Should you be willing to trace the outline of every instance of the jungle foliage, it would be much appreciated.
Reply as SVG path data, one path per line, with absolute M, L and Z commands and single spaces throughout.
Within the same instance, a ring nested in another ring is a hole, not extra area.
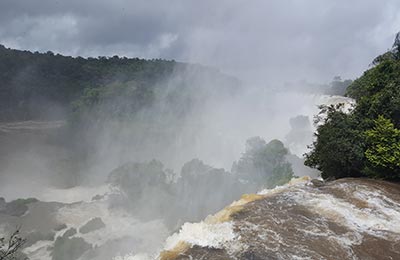
M 154 86 L 170 77 L 175 71 L 190 68 L 196 68 L 200 71 L 212 71 L 216 76 L 218 72 L 209 68 L 172 61 L 159 59 L 148 60 L 136 58 L 118 57 L 120 56 L 91 58 L 65 56 L 51 52 L 43 53 L 10 49 L 0 44 L 0 121 L 25 120 L 40 119 L 44 120 L 53 119 L 64 119 L 69 112 L 71 102 L 75 102 L 75 109 L 81 109 L 80 105 L 91 105 L 100 99 L 107 100 L 109 95 L 128 94 L 136 109 L 145 102 L 149 102 Z
M 400 180 L 400 56 L 398 55 L 400 47 L 400 35 L 398 34 L 392 49 L 374 60 L 373 67 L 368 70 L 348 87 L 346 95 L 356 100 L 356 105 L 353 110 L 347 113 L 339 106 L 322 107 L 321 114 L 325 115 L 317 119 L 318 128 L 316 135 L 316 141 L 311 145 L 312 150 L 306 156 L 305 164 L 320 170 L 323 178 L 358 177 L 362 176 L 390 180 Z

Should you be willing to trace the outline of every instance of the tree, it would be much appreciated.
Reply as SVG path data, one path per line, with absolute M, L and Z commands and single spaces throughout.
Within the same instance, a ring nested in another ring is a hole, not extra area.
M 366 169 L 367 176 L 388 179 L 400 179 L 400 130 L 395 128 L 391 120 L 380 115 L 374 122 L 376 127 L 365 132 L 367 140 L 367 148 L 365 155 L 368 161 L 368 165 Z
M 399 31 L 396 35 L 394 43 L 392 47 L 392 52 L 393 52 L 396 59 L 399 59 L 400 57 L 400 33 Z
M 364 142 L 362 132 L 357 129 L 357 121 L 345 113 L 341 111 L 341 105 L 336 106 L 327 106 L 321 107 L 321 114 L 315 123 L 320 124 L 315 135 L 317 137 L 311 147 L 313 149 L 306 155 L 305 165 L 317 169 L 321 171 L 321 176 L 325 179 L 338 178 L 350 176 L 360 176 L 363 163 L 364 153 Z
M 135 58 L 129 59 L 116 56 L 111 58 L 105 57 L 94 58 L 70 57 L 59 55 L 52 52 L 42 53 L 9 49 L 0 45 L 0 120 L 18 120 L 63 118 L 69 109 L 69 104 L 81 96 L 85 88 L 95 88 L 105 86 L 117 81 L 124 83 L 134 80 L 143 82 L 149 90 L 158 82 L 162 82 L 173 74 L 174 70 L 180 67 L 188 67 L 192 65 L 163 60 L 146 60 Z M 52 109 L 57 106 L 57 110 Z
M 171 192 L 168 178 L 173 176 L 172 171 L 164 168 L 163 164 L 159 161 L 153 159 L 152 161 L 139 163 L 135 162 L 128 162 L 115 169 L 109 174 L 108 181 L 113 187 L 120 191 L 123 198 L 124 198 L 123 203 L 125 207 L 135 213 L 137 217 L 143 218 L 147 220 L 157 218 L 162 214 L 166 215 L 170 210 Z
M 169 203 L 176 205 L 176 209 L 174 210 L 175 218 L 185 221 L 199 221 L 211 213 L 216 212 L 242 195 L 243 187 L 236 180 L 233 175 L 223 169 L 218 169 L 208 165 L 197 159 L 193 159 L 183 165 L 180 176 L 176 183 L 172 184 L 174 192 L 174 196 L 173 203 Z
M 400 46 L 400 33 L 395 39 L 394 50 L 383 55 L 379 59 L 374 61 L 375 66 L 366 71 L 363 75 L 352 83 L 347 89 L 346 95 L 356 100 L 356 107 L 347 114 L 334 107 L 324 107 L 321 112 L 325 115 L 317 128 L 316 139 L 312 146 L 312 150 L 306 155 L 305 165 L 319 169 L 323 178 L 359 177 L 364 176 L 390 180 L 399 179 L 399 157 L 400 99 L 400 59 L 393 56 Z
M 395 37 L 395 40 L 392 46 L 391 50 L 387 51 L 387 52 L 381 55 L 380 55 L 373 60 L 372 65 L 377 65 L 385 61 L 390 60 L 400 60 L 400 32 L 398 32 Z
M 256 185 L 256 189 L 262 186 L 273 187 L 287 183 L 290 179 L 294 177 L 290 163 L 287 162 L 285 157 L 288 153 L 288 150 L 286 149 L 281 141 L 275 139 L 267 143 L 261 137 L 252 137 L 246 141 L 246 151 L 239 160 L 232 168 L 232 172 L 238 176 L 242 180 L 247 181 Z
M 19 259 L 18 255 L 20 250 L 25 243 L 26 241 L 24 238 L 20 237 L 19 233 L 19 229 L 17 229 L 17 230 L 13 232 L 8 240 L 7 240 L 3 237 L 4 238 L 0 238 L 0 260 L 15 260 Z

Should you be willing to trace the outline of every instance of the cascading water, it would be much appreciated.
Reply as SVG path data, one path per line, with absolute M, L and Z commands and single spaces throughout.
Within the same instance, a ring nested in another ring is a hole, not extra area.
M 166 249 L 161 255 L 161 259 L 165 260 L 178 259 L 400 259 L 400 185 L 385 182 L 362 179 L 347 179 L 326 183 L 315 181 L 311 182 L 304 177 L 303 180 L 271 190 L 262 191 L 256 196 L 252 197 L 252 201 L 244 204 L 240 203 L 240 208 L 233 204 L 214 216 L 200 223 L 183 225 L 181 231 L 167 239 Z
M 62 251 L 76 240 L 89 245 L 78 259 L 99 259 L 101 253 L 101 259 L 109 259 L 113 257 L 117 259 L 154 259 L 162 249 L 164 240 L 180 227 L 182 223 L 179 219 L 179 212 L 174 212 L 178 219 L 174 227 L 166 225 L 161 214 L 155 219 L 141 219 L 136 216 L 136 212 L 125 211 L 122 207 L 115 207 L 118 195 L 105 184 L 100 186 L 86 187 L 79 186 L 68 189 L 57 189 L 49 187 L 40 188 L 33 194 L 19 194 L 19 196 L 34 196 L 42 201 L 29 204 L 28 211 L 21 216 L 9 216 L 0 212 L 0 231 L 5 230 L 9 231 L 16 225 L 22 224 L 22 231 L 29 236 L 31 243 L 23 250 L 32 260 L 59 259 L 68 259 L 68 253 Z M 244 209 L 244 204 L 256 198 L 264 198 L 257 195 L 246 198 L 216 217 L 211 217 L 200 223 L 186 223 L 182 225 L 180 233 L 171 236 L 166 242 L 165 249 L 172 250 L 175 246 L 177 241 L 187 241 L 179 244 L 183 249 L 194 245 L 206 248 L 223 248 L 233 255 L 243 249 L 247 241 L 238 241 L 237 223 L 230 218 L 232 212 Z M 284 117 L 280 118 L 276 117 L 274 122 L 279 126 L 287 124 L 286 118 L 302 114 L 312 127 L 312 116 L 318 112 L 318 105 L 344 103 L 347 111 L 355 101 L 346 98 L 333 96 L 303 95 L 299 99 L 298 94 L 281 96 L 277 93 L 277 100 L 269 105 L 268 109 L 275 108 L 278 114 L 280 108 L 278 100 L 286 98 L 297 101 L 292 103 Z M 215 192 L 214 199 L 221 197 L 213 207 L 198 202 L 192 205 L 193 201 L 181 199 L 185 209 L 195 212 L 202 212 L 213 213 L 233 200 L 227 200 L 229 189 L 228 185 L 217 190 L 210 190 L 209 187 L 195 191 L 189 186 L 181 192 L 199 192 L 193 198 L 203 199 L 200 191 L 208 193 Z M 226 144 L 230 144 L 229 140 L 234 141 L 234 146 L 240 147 L 239 142 L 249 134 L 246 125 L 241 133 L 238 128 L 228 127 L 219 129 L 225 133 Z M 100 218 L 105 227 L 86 233 L 79 232 L 80 228 L 94 218 Z M 270 129 L 268 122 L 263 122 L 260 118 L 256 118 L 259 123 L 258 128 L 253 130 L 260 134 L 265 133 Z M 230 111 L 232 104 L 226 103 L 221 109 L 221 113 L 212 118 L 223 119 L 226 111 Z M 263 115 L 262 111 L 268 111 L 263 105 L 264 97 L 259 97 L 256 109 L 261 109 L 257 115 Z M 17 124 L 19 128 L 3 125 L 9 135 L 20 129 L 22 124 Z M 302 149 L 297 150 L 289 146 L 295 154 L 300 155 L 306 151 L 303 144 Z M 265 237 L 268 232 L 279 235 L 278 230 L 267 230 L 260 237 Z M 53 252 L 61 252 L 66 258 L 54 258 Z M 306 133 L 301 132 L 302 138 L 307 134 L 312 138 L 313 127 Z M 76 230 L 75 234 L 65 237 L 70 229 Z M 271 192 L 294 188 L 278 188 Z M 288 194 L 287 204 L 293 203 Z M 224 203 L 217 203 L 221 198 L 225 198 Z M 220 147 L 223 151 L 232 146 Z M 9 185 L 2 190 L 7 191 L 11 186 Z M 226 165 L 230 165 L 229 160 L 224 160 Z M 132 256 L 123 256 L 132 251 Z M 196 206 L 200 208 L 206 206 L 207 208 L 197 210 Z M 280 138 L 284 138 L 284 133 L 280 133 Z M 302 175 L 294 169 L 296 175 Z M 65 245 L 56 242 L 62 240 Z M 256 222 L 251 228 L 256 229 Z M 65 225 L 61 230 L 58 225 Z M 254 109 L 247 106 L 248 111 Z M 283 197 L 280 202 L 285 203 Z M 220 159 L 215 156 L 215 160 Z

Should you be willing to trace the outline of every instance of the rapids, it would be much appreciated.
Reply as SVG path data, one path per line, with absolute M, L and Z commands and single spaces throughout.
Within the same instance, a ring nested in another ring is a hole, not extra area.
M 310 181 L 307 177 L 287 185 L 270 190 L 265 190 L 254 196 L 232 204 L 220 212 L 200 223 L 184 224 L 179 233 L 168 238 L 165 250 L 160 256 L 161 260 L 182 259 L 312 259 L 400 259 L 400 185 L 386 182 L 366 179 L 343 179 L 325 183 L 316 180 Z M 236 208 L 239 202 L 240 208 Z

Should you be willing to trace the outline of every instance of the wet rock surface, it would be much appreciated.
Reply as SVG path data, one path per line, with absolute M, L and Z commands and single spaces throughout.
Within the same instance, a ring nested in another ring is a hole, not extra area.
M 103 200 L 89 201 L 82 201 L 71 203 L 48 202 L 32 200 L 18 200 L 10 205 L 18 205 L 17 209 L 22 208 L 23 215 L 8 214 L 15 212 L 6 211 L 6 206 L 10 203 L 2 199 L 4 212 L 0 212 L 0 236 L 7 237 L 16 227 L 20 227 L 21 236 L 27 240 L 21 251 L 31 260 L 87 260 L 91 259 L 102 260 L 109 260 L 119 254 L 127 254 L 134 250 L 142 250 L 156 243 L 161 247 L 164 240 L 168 235 L 167 230 L 161 221 L 155 221 L 148 223 L 142 223 L 126 211 L 110 208 L 110 202 L 106 195 Z M 164 232 L 163 237 L 155 239 L 150 235 L 160 230 Z
M 105 227 L 105 225 L 101 218 L 97 217 L 90 220 L 84 225 L 79 229 L 79 232 L 83 234 L 84 234 L 100 229 Z

